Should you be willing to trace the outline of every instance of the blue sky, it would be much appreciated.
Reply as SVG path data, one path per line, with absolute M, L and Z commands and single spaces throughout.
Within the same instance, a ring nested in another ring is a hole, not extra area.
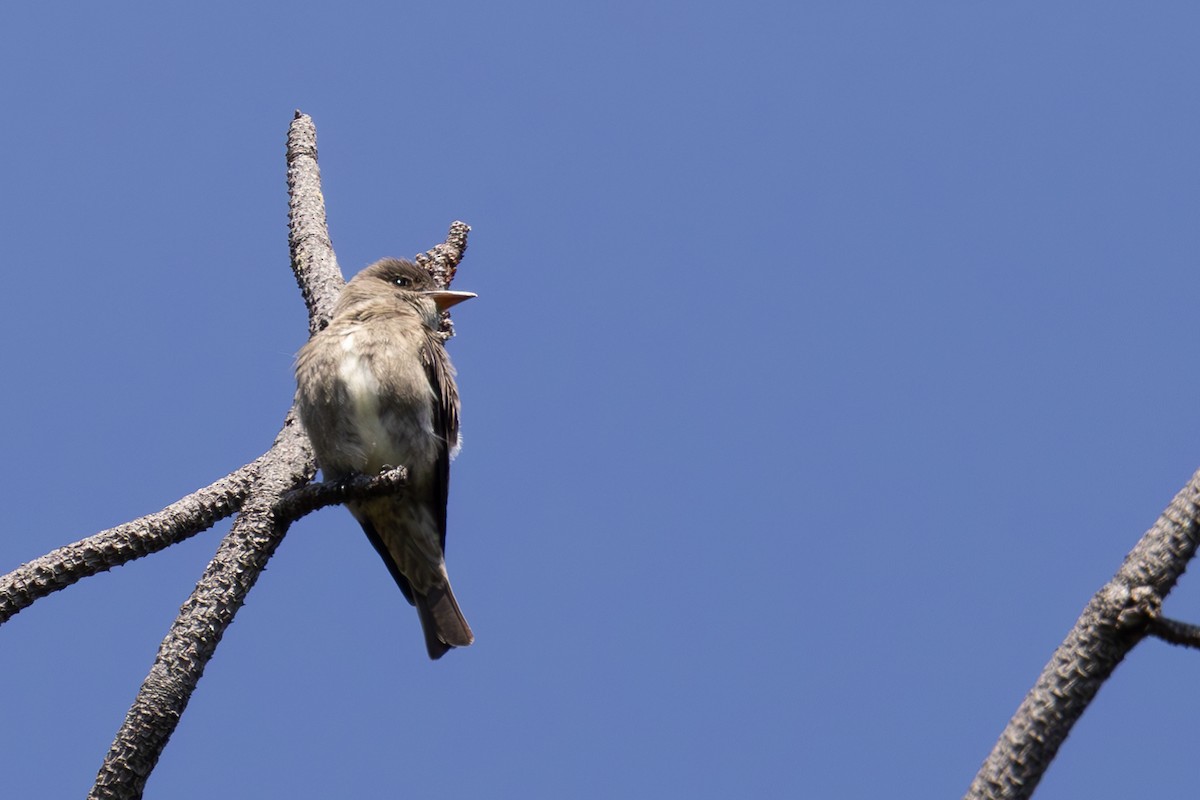
M 1195 101 L 1197 6 L 1186 3 L 889 3 L 339 4 L 43 4 L 8 8 L 0 25 L 5 313 L 0 319 L 6 438 L 0 510 L 0 572 L 95 531 L 158 509 L 267 450 L 292 399 L 292 358 L 307 334 L 304 309 L 288 267 L 283 142 L 294 108 L 315 118 L 333 243 L 347 275 L 383 255 L 410 256 L 440 241 L 455 218 L 474 226 L 456 285 L 480 296 L 455 312 L 465 446 L 452 475 L 448 565 L 478 643 L 430 664 L 413 613 L 345 509 L 327 509 L 295 525 L 224 639 L 147 788 L 147 797 L 873 797 L 957 797 L 1076 615 L 1200 462 L 1200 372 L 1194 368 L 1200 118 Z M 0 764 L 9 796 L 78 797 L 85 794 L 162 638 L 227 526 L 44 599 L 0 628 Z M 1120 667 L 1066 744 L 1037 796 L 1111 798 L 1192 790 L 1198 655 L 1147 641 Z M 1196 582 L 1185 576 L 1166 610 L 1200 621 Z

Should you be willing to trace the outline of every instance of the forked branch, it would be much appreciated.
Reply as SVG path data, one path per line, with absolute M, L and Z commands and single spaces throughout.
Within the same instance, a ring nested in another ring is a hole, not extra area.
M 291 522 L 319 506 L 379 492 L 394 491 L 405 481 L 404 469 L 394 469 L 374 477 L 333 484 L 308 485 L 316 472 L 310 445 L 293 412 L 289 413 L 273 446 L 257 463 L 248 487 L 243 488 L 240 514 L 173 624 L 102 765 L 89 798 L 140 798 L 146 783 L 221 638 L 285 534 Z M 330 242 L 318 167 L 315 130 L 311 119 L 297 111 L 288 134 L 289 240 L 293 271 L 309 311 L 311 334 L 325 326 L 344 281 Z M 445 243 L 424 254 L 430 269 L 441 269 L 443 278 L 450 279 L 466 247 L 467 225 L 455 222 Z

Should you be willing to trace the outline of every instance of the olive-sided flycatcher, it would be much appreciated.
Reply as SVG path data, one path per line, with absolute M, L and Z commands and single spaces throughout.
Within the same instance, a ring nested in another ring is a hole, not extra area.
M 476 295 L 437 289 L 429 274 L 409 261 L 387 258 L 368 266 L 343 287 L 328 326 L 310 339 L 297 356 L 298 410 L 326 480 L 340 480 L 356 473 L 376 474 L 386 467 L 406 466 L 408 474 L 407 486 L 397 495 L 347 503 L 409 602 L 416 606 L 430 657 L 436 660 L 454 647 L 471 645 L 473 636 L 452 592 L 444 560 L 450 459 L 459 447 L 459 400 L 452 366 L 438 334 L 439 312 Z

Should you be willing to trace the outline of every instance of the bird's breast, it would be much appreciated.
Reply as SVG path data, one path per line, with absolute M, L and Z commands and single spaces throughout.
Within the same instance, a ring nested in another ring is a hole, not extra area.
M 360 332 L 351 331 L 342 337 L 337 368 L 338 379 L 343 384 L 345 403 L 341 411 L 345 425 L 360 445 L 362 464 L 357 468 L 365 472 L 377 471 L 385 465 L 404 465 L 412 467 L 427 458 L 434 438 L 430 389 L 417 353 L 407 353 L 401 341 L 386 344 L 375 341 L 363 341 L 366 337 Z

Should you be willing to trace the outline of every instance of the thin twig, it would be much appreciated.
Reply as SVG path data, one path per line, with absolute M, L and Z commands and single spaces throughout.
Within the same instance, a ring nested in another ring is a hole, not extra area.
M 344 503 L 351 499 L 364 499 L 395 493 L 403 487 L 407 480 L 407 469 L 401 466 L 392 468 L 373 476 L 357 474 L 340 481 L 328 481 L 308 484 L 285 493 L 276 504 L 274 512 L 277 519 L 288 524 L 323 507 Z
M 1149 622 L 1148 633 L 1153 636 L 1171 644 L 1193 648 L 1200 649 L 1200 626 L 1171 619 L 1160 616 L 1154 616 Z

